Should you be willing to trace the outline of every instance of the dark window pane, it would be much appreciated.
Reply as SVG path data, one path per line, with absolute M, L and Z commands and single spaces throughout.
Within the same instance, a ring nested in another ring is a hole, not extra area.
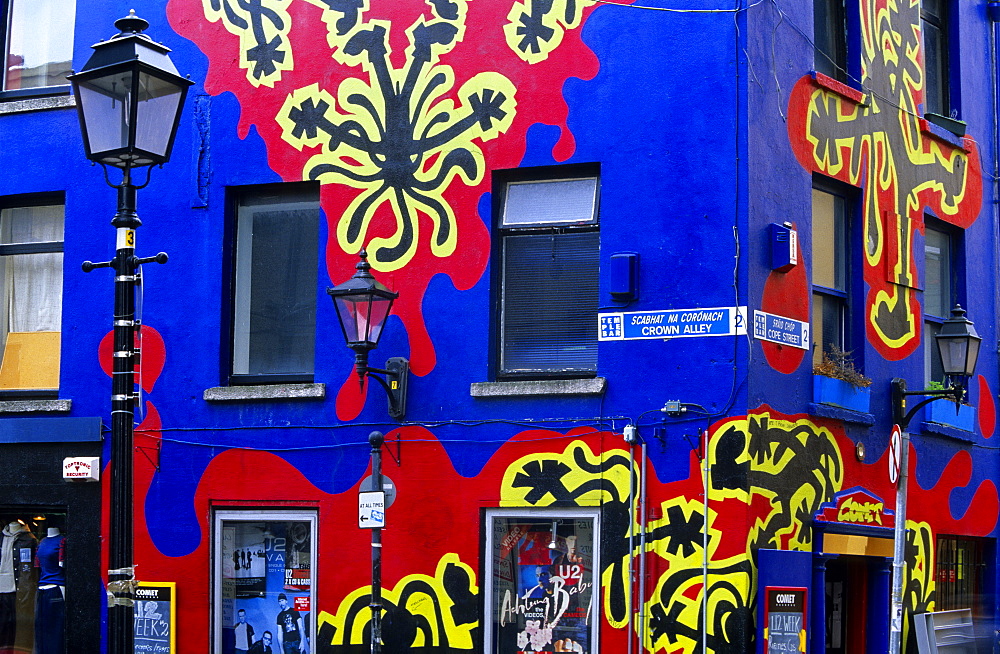
M 841 298 L 820 293 L 813 293 L 813 316 L 811 325 L 813 342 L 813 364 L 821 363 L 824 354 L 845 349 L 844 328 L 845 324 L 846 302 Z
M 596 371 L 597 333 L 599 232 L 583 232 L 506 235 L 503 244 L 503 266 L 501 372 Z
M 843 0 L 814 0 L 814 42 L 815 46 L 814 61 L 814 67 L 816 71 L 843 82 L 847 82 L 847 58 L 846 54 L 847 33 Z
M 243 375 L 307 374 L 313 373 L 318 253 L 318 229 L 319 211 L 317 202 L 278 196 L 269 204 L 242 203 L 237 229 L 236 282 L 233 373 Z
M 936 611 L 963 609 L 972 609 L 974 618 L 982 619 L 992 615 L 986 605 L 987 598 L 984 593 L 984 584 L 987 572 L 985 539 L 950 536 L 939 536 L 937 540 L 935 586 Z

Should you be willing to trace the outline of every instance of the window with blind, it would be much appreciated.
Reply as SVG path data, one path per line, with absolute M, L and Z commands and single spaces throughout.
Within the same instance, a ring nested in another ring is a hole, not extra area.
M 599 180 L 595 166 L 582 168 L 524 169 L 496 174 L 498 202 L 498 254 L 499 260 L 498 299 L 499 311 L 497 376 L 501 378 L 593 376 L 597 371 L 597 322 L 599 271 L 599 235 L 598 214 Z
M 0 276 L 3 292 L 0 336 L 2 353 L 0 364 L 0 391 L 54 391 L 59 385 L 63 267 L 63 235 L 64 209 L 61 198 L 45 197 L 22 203 L 18 206 L 0 205 Z

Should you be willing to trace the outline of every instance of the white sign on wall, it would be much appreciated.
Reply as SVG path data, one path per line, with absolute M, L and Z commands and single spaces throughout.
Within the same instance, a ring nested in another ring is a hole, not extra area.
M 63 479 L 67 481 L 99 481 L 100 477 L 100 461 L 99 457 L 66 457 L 63 462 Z
M 385 493 L 380 491 L 374 492 L 363 492 L 359 493 L 359 528 L 383 528 L 385 525 Z

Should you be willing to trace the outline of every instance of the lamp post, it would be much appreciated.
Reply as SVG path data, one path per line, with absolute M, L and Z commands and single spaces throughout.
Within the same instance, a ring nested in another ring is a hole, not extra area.
M 117 211 L 111 223 L 116 229 L 116 255 L 111 261 L 99 263 L 83 262 L 84 273 L 103 266 L 115 271 L 115 293 L 113 323 L 113 364 L 111 414 L 111 480 L 108 591 L 108 650 L 110 654 L 134 654 L 134 621 L 133 600 L 135 586 L 132 519 L 134 410 L 135 404 L 135 289 L 137 272 L 141 263 L 168 261 L 165 252 L 146 258 L 135 257 L 135 229 L 142 224 L 136 212 L 136 191 L 149 183 L 149 167 L 168 161 L 187 90 L 192 82 L 180 76 L 167 55 L 170 50 L 142 33 L 149 23 L 132 13 L 114 22 L 119 34 L 93 46 L 94 52 L 81 71 L 69 76 L 76 100 L 87 158 L 103 166 L 106 182 L 118 191 Z M 147 167 L 146 181 L 138 187 L 132 180 L 133 169 Z M 108 176 L 108 166 L 122 170 L 122 182 L 113 185 Z
M 381 597 L 381 567 L 382 553 L 381 528 L 376 527 L 371 529 L 371 595 L 370 608 L 372 613 L 371 620 L 371 654 L 381 654 L 381 617 L 383 607 Z M 384 442 L 384 436 L 381 432 L 373 431 L 368 438 L 371 446 L 372 486 L 381 491 L 383 484 L 381 468 L 381 449 Z
M 916 391 L 908 391 L 904 380 L 897 378 L 891 382 L 893 420 L 902 432 L 900 462 L 896 501 L 893 568 L 892 601 L 890 620 L 890 654 L 900 654 L 903 621 L 903 592 L 905 565 L 906 521 L 908 469 L 908 454 L 910 439 L 908 426 L 917 411 L 925 405 L 937 400 L 950 399 L 959 404 L 965 397 L 967 381 L 974 373 L 978 357 L 981 339 L 976 332 L 973 323 L 965 317 L 965 311 L 957 304 L 952 311 L 952 316 L 944 322 L 936 340 L 944 371 L 949 380 L 950 387 L 946 389 L 927 389 Z M 906 398 L 909 396 L 928 396 L 906 411 Z
M 401 357 L 388 358 L 385 370 L 368 366 L 369 353 L 378 346 L 385 322 L 398 295 L 376 280 L 371 273 L 366 252 L 363 248 L 353 276 L 341 284 L 327 290 L 333 301 L 347 346 L 355 352 L 355 367 L 362 389 L 366 377 L 374 378 L 384 389 L 388 396 L 390 416 L 399 420 L 405 416 L 408 373 L 408 360 Z M 371 654 L 380 654 L 382 650 L 382 619 L 381 580 L 382 547 L 380 526 L 372 526 L 371 531 Z M 369 436 L 372 477 L 371 488 L 382 495 L 381 451 L 384 443 L 384 434 L 375 430 Z

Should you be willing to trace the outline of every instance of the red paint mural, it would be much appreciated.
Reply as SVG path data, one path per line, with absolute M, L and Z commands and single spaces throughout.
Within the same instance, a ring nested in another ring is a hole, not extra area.
M 434 626 L 414 632 L 411 651 L 474 652 L 483 619 L 478 612 L 457 609 L 477 605 L 482 588 L 479 528 L 453 529 L 451 525 L 480 525 L 482 507 L 602 506 L 602 568 L 594 573 L 599 580 L 602 651 L 622 651 L 626 646 L 629 607 L 640 601 L 648 618 L 643 645 L 647 651 L 699 652 L 701 636 L 703 530 L 706 526 L 702 470 L 695 451 L 690 452 L 687 478 L 661 483 L 652 472 L 646 482 L 650 514 L 643 517 L 638 496 L 642 470 L 618 435 L 582 428 L 563 433 L 541 430 L 524 431 L 509 439 L 474 478 L 461 477 L 432 431 L 413 426 L 388 434 L 390 443 L 399 435 L 405 462 L 386 468 L 398 488 L 397 500 L 387 513 L 386 547 L 406 555 L 387 557 L 382 571 L 386 610 L 400 620 L 418 615 Z M 810 519 L 847 489 L 864 486 L 864 496 L 882 498 L 890 512 L 894 494 L 886 472 L 887 454 L 867 464 L 855 460 L 854 445 L 838 423 L 802 415 L 781 415 L 763 406 L 748 416 L 725 419 L 713 426 L 708 442 L 709 473 L 708 550 L 711 583 L 709 641 L 712 651 L 742 651 L 754 606 L 752 552 L 759 547 L 809 551 L 813 547 Z M 319 514 L 319 568 L 317 572 L 317 653 L 349 652 L 362 645 L 369 613 L 367 565 L 343 565 L 344 561 L 368 561 L 369 533 L 356 527 L 357 485 L 339 495 L 322 492 L 279 455 L 235 448 L 215 456 L 190 499 L 200 526 L 189 554 L 172 558 L 159 553 L 145 525 L 145 501 L 156 472 L 153 460 L 136 454 L 136 559 L 141 580 L 177 580 L 181 652 L 202 652 L 210 638 L 211 508 L 287 506 L 315 508 Z M 996 486 L 989 480 L 980 482 L 966 505 L 951 510 L 953 492 L 970 485 L 973 458 L 963 451 L 955 455 L 931 488 L 921 488 L 915 475 L 920 452 L 911 450 L 910 520 L 913 537 L 909 605 L 912 610 L 933 603 L 934 533 L 986 535 L 995 528 L 1000 510 Z M 146 419 L 137 431 L 137 447 L 156 442 L 161 420 L 149 403 Z M 649 576 L 646 596 L 637 599 L 629 570 L 644 556 Z M 428 493 L 428 489 L 460 487 L 463 493 Z
M 912 354 L 920 344 L 921 320 L 913 234 L 923 229 L 925 211 L 943 220 L 964 229 L 974 223 L 982 203 L 982 182 L 978 152 L 973 138 L 947 138 L 933 134 L 921 113 L 925 86 L 919 0 L 889 3 L 878 0 L 861 1 L 862 73 L 860 91 L 819 74 L 802 78 L 793 88 L 789 101 L 788 132 L 793 151 L 803 167 L 862 189 L 864 248 L 864 280 L 869 289 L 866 304 L 866 334 L 875 349 L 888 360 L 900 360 Z
M 415 375 L 426 375 L 436 364 L 435 349 L 420 308 L 430 278 L 444 272 L 459 291 L 471 288 L 484 272 L 490 252 L 488 229 L 476 210 L 481 196 L 490 190 L 490 170 L 517 167 L 525 153 L 527 128 L 538 122 L 562 128 L 552 156 L 564 162 L 576 149 L 567 125 L 568 109 L 561 86 L 569 77 L 592 78 L 598 71 L 597 57 L 580 41 L 580 29 L 595 4 L 592 0 L 473 2 L 466 0 L 399 0 L 366 2 L 266 0 L 248 3 L 233 0 L 169 1 L 167 14 L 174 29 L 195 43 L 210 59 L 204 88 L 211 96 L 231 91 L 240 103 L 239 137 L 245 138 L 252 126 L 266 143 L 269 167 L 286 181 L 315 180 L 322 184 L 321 203 L 330 227 L 325 261 L 333 285 L 350 277 L 362 246 L 368 250 L 376 277 L 400 294 L 393 311 L 403 321 L 410 343 L 410 366 Z M 345 369 L 345 381 L 337 400 L 338 417 L 345 420 L 358 416 L 365 397 Z

